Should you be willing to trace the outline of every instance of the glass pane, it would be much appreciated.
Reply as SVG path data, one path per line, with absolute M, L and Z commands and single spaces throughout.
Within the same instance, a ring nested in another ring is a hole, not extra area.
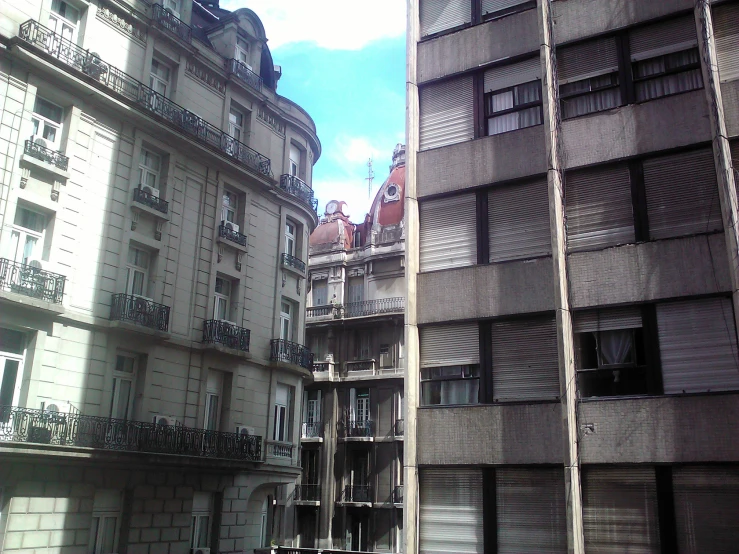
M 128 270 L 133 273 L 133 278 L 132 280 L 130 294 L 135 295 L 142 296 L 144 289 L 144 273 L 133 269 Z
M 290 255 L 290 256 L 294 255 L 294 241 L 292 238 L 288 237 L 287 239 L 286 237 L 286 249 L 285 247 L 286 254 Z
M 495 117 L 488 119 L 488 135 L 494 135 L 519 129 L 519 118 L 518 113 L 515 112 Z
M 132 385 L 131 381 L 127 379 L 115 379 L 118 389 L 117 398 L 115 398 L 115 405 L 112 417 L 119 419 L 127 419 Z
M 22 354 L 23 352 L 24 335 L 20 332 L 8 329 L 0 328 L 0 352 L 5 352 L 17 354 Z
M 33 257 L 35 247 L 37 243 L 37 239 L 26 234 L 25 239 L 22 261 L 23 264 L 27 264 Z
M 63 111 L 62 108 L 43 99 L 44 98 L 36 97 L 34 108 L 34 113 L 38 114 L 45 118 L 57 123 L 62 123 L 62 115 Z
M 101 549 L 99 554 L 114 554 L 115 533 L 117 521 L 115 517 L 105 517 L 103 520 L 103 534 L 101 544 Z
M 127 356 L 118 355 L 116 361 L 116 371 L 133 374 L 135 362 L 135 358 Z
M 227 303 L 225 299 L 220 297 L 215 297 L 215 313 L 214 315 L 215 319 L 222 319 L 227 320 Z
M 199 516 L 197 519 L 198 528 L 197 537 L 197 543 L 196 548 L 204 548 L 208 547 L 209 521 L 209 516 Z
M 93 517 L 90 530 L 90 545 L 87 551 L 91 554 L 94 554 L 97 549 L 98 527 L 99 529 L 100 517 Z
M 491 102 L 492 112 L 496 112 L 505 110 L 510 109 L 514 107 L 514 94 L 512 90 L 498 94 L 492 95 Z
M 215 395 L 207 395 L 206 418 L 206 430 L 213 431 L 217 430 L 218 416 L 218 402 L 219 398 Z
M 18 360 L 11 360 L 0 358 L 0 361 L 2 372 L 0 383 L 0 406 L 11 406 L 17 399 L 14 398 L 14 393 L 18 376 L 18 370 L 20 364 Z
M 15 215 L 14 224 L 36 232 L 43 232 L 45 219 L 43 215 L 24 208 L 18 208 Z
M 290 322 L 289 318 L 281 317 L 281 339 L 289 341 L 291 337 L 290 332 Z
M 42 138 L 50 142 L 55 143 L 56 141 L 56 133 L 57 129 L 50 124 L 46 124 L 43 128 Z

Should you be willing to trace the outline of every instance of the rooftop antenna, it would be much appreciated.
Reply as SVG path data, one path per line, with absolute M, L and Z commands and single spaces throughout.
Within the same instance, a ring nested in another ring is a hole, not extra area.
M 368 175 L 369 176 L 364 179 L 368 181 L 368 197 L 371 198 L 371 196 L 372 182 L 374 178 L 373 163 L 371 156 L 368 160 L 367 164 L 368 170 Z

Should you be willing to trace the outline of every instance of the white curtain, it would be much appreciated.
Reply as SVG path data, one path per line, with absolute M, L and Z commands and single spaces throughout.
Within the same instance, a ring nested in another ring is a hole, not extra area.
M 591 113 L 607 110 L 616 107 L 620 104 L 620 88 L 612 88 L 576 97 L 563 100 L 563 119 L 571 118 Z
M 637 101 L 643 101 L 697 89 L 702 88 L 703 83 L 700 69 L 694 69 L 689 71 L 660 77 L 647 81 L 636 83 L 636 93 Z
M 446 381 L 442 382 L 441 387 L 441 405 L 449 405 L 470 404 L 477 403 L 478 399 L 479 379 L 468 379 L 470 380 Z
M 601 359 L 603 365 L 616 365 L 631 362 L 630 357 L 633 350 L 633 332 L 630 330 L 613 330 L 611 331 L 600 332 L 599 343 Z

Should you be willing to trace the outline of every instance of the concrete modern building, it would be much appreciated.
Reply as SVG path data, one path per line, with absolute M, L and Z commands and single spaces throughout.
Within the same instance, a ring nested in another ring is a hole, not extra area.
M 163 5 L 134 0 L 39 0 L 3 3 L 0 9 L 0 504 L 0 548 L 3 552 L 130 553 L 244 552 L 269 543 L 275 488 L 300 477 L 300 405 L 304 383 L 312 381 L 310 352 L 304 345 L 308 237 L 318 223 L 311 187 L 311 168 L 322 152 L 313 121 L 304 110 L 275 91 L 282 70 L 273 64 L 261 20 L 250 9 L 228 10 L 190 0 L 165 0 Z
M 405 301 L 404 252 L 405 237 L 403 224 L 405 179 L 405 150 L 399 144 L 394 153 L 389 176 L 379 189 L 363 222 L 352 224 L 346 202 L 332 201 L 327 204 L 324 217 L 310 237 L 309 272 L 310 287 L 306 321 L 307 340 L 314 355 L 314 383 L 305 387 L 301 436 L 301 476 L 298 485 L 286 489 L 285 544 L 307 548 L 392 552 L 402 552 L 403 452 L 403 317 Z
M 408 110 L 405 229 L 407 238 L 405 524 L 407 553 L 478 552 L 733 552 L 739 539 L 739 417 L 737 169 L 739 165 L 739 2 L 696 0 L 625 1 L 562 0 L 408 0 Z

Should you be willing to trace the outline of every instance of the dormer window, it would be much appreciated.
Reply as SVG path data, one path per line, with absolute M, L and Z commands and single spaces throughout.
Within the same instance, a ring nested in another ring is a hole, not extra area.
M 249 43 L 244 39 L 240 37 L 237 37 L 235 51 L 235 59 L 246 66 L 247 66 L 251 71 L 252 67 L 249 62 L 250 61 L 249 50 Z

